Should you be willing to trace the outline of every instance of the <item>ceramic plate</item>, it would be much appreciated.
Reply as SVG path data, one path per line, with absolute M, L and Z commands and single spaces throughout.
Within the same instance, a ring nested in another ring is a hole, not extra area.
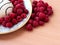
M 30 0 L 24 0 L 24 4 L 26 8 L 29 12 L 30 13 L 26 15 L 28 16 L 22 21 L 15 25 L 11 28 L 7 28 L 0 25 L 0 34 L 5 34 L 13 32 L 19 29 L 25 25 L 29 19 L 31 15 L 32 11 L 32 7 L 31 2 Z

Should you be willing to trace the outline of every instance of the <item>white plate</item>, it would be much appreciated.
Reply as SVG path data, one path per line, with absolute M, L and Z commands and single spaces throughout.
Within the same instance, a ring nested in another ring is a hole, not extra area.
M 5 34 L 13 32 L 19 29 L 25 25 L 29 19 L 31 15 L 32 11 L 32 9 L 31 0 L 24 0 L 24 4 L 26 8 L 29 12 L 29 13 L 25 19 L 12 27 L 13 28 L 7 28 L 0 25 L 0 34 Z

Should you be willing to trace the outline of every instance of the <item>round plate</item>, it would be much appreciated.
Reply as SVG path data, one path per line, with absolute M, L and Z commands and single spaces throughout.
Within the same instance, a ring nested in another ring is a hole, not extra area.
M 15 25 L 11 28 L 7 28 L 2 26 L 1 24 L 0 26 L 0 34 L 5 34 L 13 32 L 19 29 L 25 25 L 29 19 L 31 15 L 32 11 L 32 7 L 31 2 L 30 0 L 23 0 L 24 2 L 24 4 L 26 8 L 29 12 L 30 13 L 26 15 L 28 16 L 22 21 Z

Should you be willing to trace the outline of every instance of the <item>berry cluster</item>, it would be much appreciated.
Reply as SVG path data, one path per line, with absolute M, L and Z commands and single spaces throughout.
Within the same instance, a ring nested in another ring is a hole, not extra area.
M 34 27 L 45 25 L 43 24 L 49 21 L 49 18 L 53 13 L 52 7 L 48 5 L 48 3 L 41 1 L 33 1 L 32 6 L 33 10 L 32 8 L 32 14 L 30 19 L 26 25 L 27 26 L 25 26 L 28 31 L 31 31 L 33 28 Z
M 13 26 L 24 19 L 24 17 L 25 19 L 28 13 L 28 10 L 26 9 L 24 5 L 23 0 L 10 0 L 12 3 L 14 7 L 11 14 L 10 12 L 7 16 L 0 18 L 0 25 L 4 25 L 2 26 L 10 28 Z

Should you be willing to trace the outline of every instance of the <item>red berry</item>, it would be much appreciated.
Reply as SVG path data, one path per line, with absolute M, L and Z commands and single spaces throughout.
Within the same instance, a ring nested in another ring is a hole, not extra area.
M 0 18 L 0 24 L 5 20 L 2 18 Z
M 35 7 L 34 10 L 35 14 L 37 11 L 37 7 Z
M 8 22 L 12 19 L 8 16 L 7 16 L 3 18 L 5 19 L 4 20 L 7 22 Z
M 35 15 L 35 13 L 32 13 L 31 18 L 34 19 Z
M 12 22 L 13 24 L 17 24 L 17 20 L 16 19 L 12 19 Z
M 36 16 L 40 16 L 39 15 L 40 12 L 37 12 L 36 15 Z
M 30 24 L 34 23 L 33 22 L 33 20 L 31 19 L 27 22 Z
M 44 13 L 40 12 L 39 16 L 40 20 L 42 20 L 46 18 L 46 15 Z
M 14 4 L 15 7 L 18 3 L 18 1 L 15 1 Z
M 18 9 L 22 6 L 19 4 L 18 4 L 14 7 L 17 9 Z
M 14 7 L 13 10 L 14 13 L 18 12 L 17 11 L 16 7 Z
M 18 22 L 22 21 L 22 18 L 19 16 L 17 16 L 17 20 Z
M 28 10 L 26 9 L 24 9 L 24 13 L 28 14 Z
M 48 3 L 44 3 L 46 7 L 48 7 Z
M 6 21 L 4 21 L 3 20 L 2 25 L 6 27 Z
M 7 22 L 9 23 L 6 23 L 6 27 L 12 28 L 11 27 L 14 25 L 10 22 Z
M 44 22 L 43 21 L 39 21 L 39 25 L 42 25 L 40 26 L 44 25 Z
M 24 13 L 22 13 L 21 16 L 21 18 L 26 18 L 26 14 Z
M 48 22 L 49 20 L 49 18 L 47 16 L 44 20 L 44 22 Z
M 37 21 L 33 21 L 33 27 L 37 27 L 39 25 Z
M 33 4 L 37 4 L 37 1 L 33 1 Z
M 23 0 L 18 0 L 19 3 L 23 2 Z
M 39 17 L 35 17 L 35 20 L 38 21 L 39 21 Z
M 32 31 L 33 28 L 31 24 L 27 24 L 26 27 L 26 28 L 28 31 Z
M 9 13 L 10 18 L 15 18 L 16 16 L 16 14 L 14 13 Z
M 40 11 L 42 12 L 46 9 L 44 7 L 40 7 Z
M 24 12 L 23 11 L 22 9 L 17 9 L 17 14 L 20 15 Z

